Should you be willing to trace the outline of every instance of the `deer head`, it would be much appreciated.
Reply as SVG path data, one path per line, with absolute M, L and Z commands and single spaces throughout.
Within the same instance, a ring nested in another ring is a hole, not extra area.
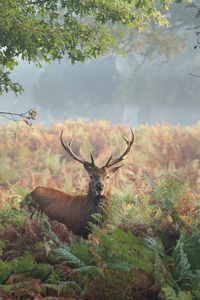
M 75 154 L 73 152 L 71 148 L 74 135 L 72 137 L 68 144 L 65 144 L 63 140 L 63 131 L 61 132 L 60 139 L 61 144 L 70 156 L 72 158 L 82 164 L 87 172 L 90 178 L 89 189 L 93 196 L 106 196 L 109 192 L 110 188 L 109 184 L 110 180 L 122 165 L 117 165 L 126 158 L 131 148 L 134 141 L 134 134 L 131 128 L 131 139 L 129 142 L 123 135 L 122 137 L 126 143 L 126 148 L 122 155 L 117 158 L 114 160 L 112 160 L 112 154 L 109 158 L 104 166 L 99 168 L 100 167 L 95 166 L 93 155 L 90 152 L 91 162 L 89 162 L 81 158 L 80 158 Z

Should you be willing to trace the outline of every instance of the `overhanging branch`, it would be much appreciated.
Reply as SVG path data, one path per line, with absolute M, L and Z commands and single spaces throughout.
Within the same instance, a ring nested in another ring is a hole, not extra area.
M 31 109 L 23 113 L 19 113 L 9 112 L 0 111 L 0 116 L 1 116 L 11 121 L 15 121 L 16 122 L 21 121 L 25 122 L 28 126 L 32 126 L 32 121 L 35 120 L 37 112 L 33 109 Z

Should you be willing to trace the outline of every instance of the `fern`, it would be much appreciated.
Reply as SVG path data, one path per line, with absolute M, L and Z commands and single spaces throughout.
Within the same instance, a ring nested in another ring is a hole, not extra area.
M 174 289 L 172 287 L 168 286 L 162 289 L 163 293 L 164 291 L 165 299 L 168 300 L 193 300 L 192 294 L 189 292 L 179 291 L 181 292 L 176 293 Z
M 170 286 L 166 286 L 168 287 L 165 287 L 161 290 L 164 292 L 165 298 L 167 300 L 177 300 L 177 296 L 175 290 Z
M 113 252 L 113 258 L 111 257 L 110 261 L 112 262 L 117 260 L 122 261 L 128 262 L 131 269 L 140 269 L 144 271 L 149 272 L 152 270 L 152 266 L 150 262 L 153 256 L 151 251 L 136 237 L 130 232 L 127 233 L 119 229 L 115 229 L 111 237 L 108 235 L 100 233 L 102 245 L 102 249 L 103 248 L 111 253 L 111 256 Z M 105 258 L 107 257 L 107 253 L 104 252 Z M 101 246 L 100 249 L 101 252 Z
M 161 240 L 160 240 L 157 238 L 153 238 L 149 236 L 146 236 L 144 239 L 144 240 L 149 248 L 154 252 L 156 256 L 158 256 L 162 258 L 164 258 L 166 254 L 164 248 L 163 244 L 162 244 Z
M 0 258 L 2 256 L 5 246 L 5 242 L 1 240 L 0 241 Z
M 14 208 L 5 208 L 7 209 L 0 210 L 0 229 L 3 230 L 6 226 L 11 224 L 15 225 L 19 225 L 24 223 L 24 219 L 25 219 L 24 215 L 22 211 Z
M 71 253 L 69 248 L 65 247 L 66 248 L 60 248 L 53 250 L 53 254 L 59 259 L 75 267 L 80 267 L 84 266 L 84 264 L 81 260 Z
M 95 259 L 92 254 L 93 253 L 92 249 L 93 249 L 90 244 L 85 242 L 83 239 L 80 238 L 76 240 L 70 245 L 69 249 L 73 255 L 74 255 L 80 259 L 84 266 L 93 265 L 95 264 Z
M 88 275 L 96 276 L 100 276 L 104 278 L 105 278 L 105 276 L 102 269 L 95 266 L 83 266 L 79 268 L 77 268 L 73 271 L 76 272 L 78 272 L 87 274 Z
M 199 269 L 200 271 L 200 256 L 196 254 L 199 252 L 200 246 L 200 235 L 199 228 L 197 228 L 193 231 L 192 236 L 188 235 L 185 235 L 184 238 L 184 247 L 183 245 L 184 251 L 187 255 L 189 261 L 191 265 L 191 269 L 194 270 L 194 271 Z
M 48 217 L 43 213 L 41 214 L 38 210 L 37 213 L 39 213 L 38 217 L 42 219 L 44 228 L 46 233 L 46 236 L 51 238 L 51 241 L 56 245 L 62 245 L 62 243 L 57 236 L 53 231 L 51 228 L 51 225 L 50 225 Z
M 65 296 L 69 295 L 73 295 L 77 292 L 81 292 L 81 287 L 74 281 L 62 281 L 60 280 L 57 284 L 55 283 L 48 283 L 44 285 L 47 289 L 50 289 L 56 291 L 59 296 L 62 293 L 64 293 Z
M 164 180 L 159 184 L 154 192 L 154 197 L 161 202 L 170 201 L 174 203 L 174 205 L 177 205 L 184 195 L 188 187 L 187 183 L 184 182 L 180 180 L 176 177 L 176 174 L 171 173 L 169 174 L 168 174 L 165 180 Z
M 192 294 L 193 294 L 195 299 L 200 299 L 200 270 L 197 270 L 194 275 L 194 278 L 192 284 Z
M 174 277 L 176 278 L 176 282 L 178 282 L 180 286 L 184 289 L 185 288 L 191 288 L 193 280 L 194 280 L 194 274 L 193 274 L 191 269 L 191 265 L 189 262 L 187 255 L 184 250 L 184 240 L 182 236 L 177 243 L 172 256 L 174 260 L 176 269 L 174 273 Z
M 150 216 L 152 212 L 151 206 L 150 208 L 149 203 L 149 196 L 140 195 L 134 194 L 132 190 L 132 186 L 128 186 L 122 191 L 124 192 L 116 190 L 113 196 L 112 201 L 112 212 L 110 216 L 109 217 L 109 223 L 116 227 L 117 226 L 123 223 L 123 224 L 146 223 L 151 223 L 151 218 Z
M 131 285 L 136 284 L 142 274 L 150 274 L 153 270 L 152 261 L 154 258 L 153 252 L 139 239 L 130 232 L 127 233 L 119 229 L 115 229 L 114 231 L 107 234 L 97 228 L 94 235 L 95 241 L 92 242 L 79 239 L 71 243 L 70 247 L 65 247 L 53 250 L 53 255 L 63 263 L 69 264 L 74 271 L 70 273 L 75 275 L 79 283 L 84 289 L 86 294 L 89 295 L 92 293 L 98 293 L 102 289 L 99 287 L 95 292 L 91 284 L 92 280 L 95 280 L 95 286 L 100 286 L 104 289 L 104 296 L 113 295 L 110 299 L 114 298 L 123 299 L 124 290 L 120 286 L 120 284 L 124 285 L 124 289 L 129 290 L 128 286 Z
M 92 265 L 101 266 L 106 264 L 107 268 L 110 269 L 122 270 L 126 272 L 133 270 L 139 269 L 147 272 L 151 272 L 152 270 L 151 260 L 153 256 L 152 251 L 150 250 L 137 238 L 130 232 L 126 233 L 119 229 L 115 229 L 115 231 L 110 235 L 103 233 L 99 230 L 96 234 L 99 241 L 99 246 L 97 247 L 93 244 L 89 244 L 84 241 L 77 241 L 73 243 L 69 248 L 61 248 L 53 251 L 54 255 L 64 260 L 72 265 L 77 266 L 81 266 Z
M 37 264 L 34 259 L 32 255 L 29 253 L 27 253 L 21 257 L 15 259 L 10 261 L 4 261 L 0 260 L 0 283 L 5 281 L 6 277 L 7 279 L 10 274 L 19 274 L 17 273 L 25 274 L 28 276 L 36 278 L 41 279 L 52 270 L 51 266 L 47 264 Z

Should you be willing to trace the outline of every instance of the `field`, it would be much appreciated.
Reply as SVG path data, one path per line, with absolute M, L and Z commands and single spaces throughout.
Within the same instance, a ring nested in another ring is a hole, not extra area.
M 50 221 L 43 215 L 36 213 L 31 217 L 29 212 L 21 207 L 28 193 L 38 186 L 54 187 L 72 193 L 86 193 L 88 178 L 82 166 L 76 162 L 71 160 L 61 146 L 59 140 L 60 131 L 64 128 L 64 138 L 68 141 L 75 132 L 73 151 L 88 160 L 92 151 L 96 164 L 101 167 L 112 153 L 114 157 L 121 155 L 125 147 L 121 134 L 130 139 L 130 129 L 122 125 L 114 126 L 105 121 L 88 122 L 67 120 L 63 123 L 55 123 L 51 129 L 41 126 L 28 127 L 24 124 L 11 123 L 0 127 L 0 278 L 0 299 L 40 300 L 67 299 L 99 300 L 107 299 L 114 300 L 134 299 L 183 300 L 200 299 L 200 260 L 199 256 L 200 238 L 200 123 L 186 127 L 168 125 L 142 126 L 136 129 L 134 146 L 113 183 L 113 209 L 103 230 L 93 225 L 93 232 L 86 241 L 73 235 L 64 225 Z

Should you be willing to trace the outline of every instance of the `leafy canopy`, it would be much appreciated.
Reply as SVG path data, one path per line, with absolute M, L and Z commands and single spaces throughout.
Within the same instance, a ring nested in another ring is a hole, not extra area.
M 115 25 L 119 24 L 123 26 L 134 27 L 139 30 L 141 30 L 152 21 L 161 25 L 167 25 L 167 20 L 161 12 L 168 9 L 173 0 L 87 0 L 0 0 L 0 94 L 11 90 L 17 93 L 22 91 L 22 87 L 10 79 L 10 71 L 18 64 L 20 59 L 34 62 L 40 66 L 42 62 L 49 62 L 52 60 L 63 58 L 66 54 L 72 63 L 78 61 L 83 62 L 89 58 L 96 57 L 114 49 L 115 39 L 111 29 Z

